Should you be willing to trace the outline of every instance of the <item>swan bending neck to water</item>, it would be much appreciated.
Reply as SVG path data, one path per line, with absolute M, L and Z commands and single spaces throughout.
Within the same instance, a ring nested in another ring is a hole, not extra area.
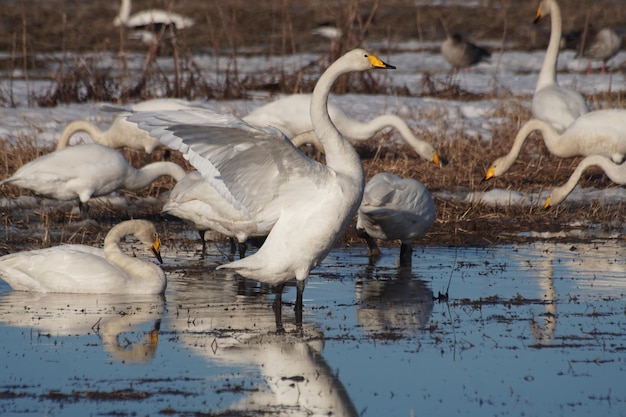
M 551 29 L 549 43 L 539 75 L 532 101 L 532 111 L 533 117 L 548 122 L 559 132 L 565 130 L 575 119 L 589 111 L 588 107 L 582 95 L 576 91 L 558 86 L 556 78 L 556 70 L 562 31 L 561 14 L 558 4 L 555 0 L 544 0 L 539 5 L 534 23 L 536 23 L 545 16 L 549 14 L 551 18 Z
M 394 68 L 362 49 L 357 49 L 347 53 L 332 64 L 319 79 L 312 95 L 310 115 L 315 131 L 325 151 L 326 166 L 314 161 L 302 154 L 280 131 L 273 128 L 254 127 L 231 115 L 222 115 L 204 111 L 190 111 L 148 114 L 143 112 L 134 114 L 130 118 L 171 148 L 182 151 L 189 161 L 234 207 L 252 215 L 256 221 L 274 224 L 262 247 L 254 255 L 217 267 L 232 270 L 243 276 L 276 286 L 277 290 L 274 302 L 277 329 L 282 332 L 281 299 L 284 284 L 293 278 L 297 279 L 296 322 L 298 328 L 302 329 L 302 294 L 309 271 L 324 259 L 342 233 L 346 230 L 360 203 L 364 185 L 364 172 L 358 155 L 348 140 L 341 136 L 328 114 L 328 98 L 332 84 L 342 74 L 353 71 L 362 71 L 374 68 Z
M 242 119 L 248 123 L 259 126 L 274 126 L 280 130 L 295 143 L 314 143 L 316 139 L 309 113 L 311 98 L 311 94 L 294 94 L 269 103 L 256 109 Z M 419 156 L 436 164 L 440 165 L 440 158 L 433 146 L 429 143 L 416 137 L 404 120 L 395 115 L 389 114 L 382 115 L 363 123 L 351 118 L 344 111 L 332 104 L 328 104 L 328 111 L 332 122 L 343 136 L 349 140 L 360 141 L 369 139 L 382 129 L 389 127 L 396 128 L 403 138 L 415 151 Z
M 571 175 L 567 182 L 560 186 L 553 189 L 545 201 L 544 208 L 548 208 L 559 204 L 573 191 L 585 170 L 590 167 L 595 166 L 600 167 L 609 178 L 614 182 L 621 185 L 626 184 L 626 164 L 617 164 L 606 157 L 598 155 L 593 155 L 585 158 L 581 161 Z
M 504 174 L 512 165 L 519 155 L 522 146 L 529 134 L 534 131 L 540 131 L 543 137 L 544 142 L 550 153 L 558 157 L 567 158 L 577 156 L 602 155 L 610 158 L 616 162 L 621 163 L 626 155 L 626 109 L 607 109 L 588 113 L 577 119 L 563 133 L 559 134 L 552 125 L 542 120 L 532 119 L 525 123 L 519 131 L 508 154 L 495 160 L 486 173 L 484 180 Z
M 162 294 L 166 287 L 166 279 L 163 270 L 153 263 L 127 255 L 120 249 L 119 242 L 124 236 L 131 235 L 150 247 L 155 257 L 162 263 L 160 252 L 160 239 L 153 224 L 145 220 L 129 220 L 114 226 L 105 237 L 103 249 L 82 245 L 63 245 L 44 249 L 21 252 L 0 257 L 0 277 L 4 280 L 15 290 L 37 292 L 112 294 Z

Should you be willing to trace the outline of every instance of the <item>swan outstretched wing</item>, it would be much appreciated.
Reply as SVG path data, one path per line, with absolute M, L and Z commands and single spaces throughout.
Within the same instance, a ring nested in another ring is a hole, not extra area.
M 298 195 L 309 195 L 306 190 L 323 182 L 330 174 L 325 166 L 308 158 L 290 142 L 283 133 L 273 127 L 255 127 L 232 115 L 215 113 L 207 110 L 182 110 L 167 112 L 138 112 L 128 118 L 137 124 L 170 148 L 180 151 L 225 200 L 236 208 L 256 217 L 262 217 L 270 212 L 273 217 L 287 203 L 285 199 L 294 197 L 284 192 L 285 188 L 302 190 Z

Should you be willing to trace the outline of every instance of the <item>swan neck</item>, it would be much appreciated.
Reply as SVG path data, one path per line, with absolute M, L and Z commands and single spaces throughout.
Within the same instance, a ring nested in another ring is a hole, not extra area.
M 56 149 L 57 150 L 67 147 L 70 139 L 75 133 L 80 132 L 86 132 L 92 138 L 94 142 L 99 143 L 103 132 L 100 128 L 93 124 L 87 121 L 83 120 L 78 120 L 72 122 L 65 127 L 57 144 Z
M 540 72 L 538 81 L 535 92 L 551 85 L 557 85 L 556 76 L 556 70 L 560 44 L 561 38 L 562 26 L 561 13 L 558 5 L 555 1 L 551 1 L 550 4 L 551 29 L 549 43 Z
M 358 155 L 352 146 L 339 132 L 329 116 L 328 109 L 328 99 L 332 86 L 339 76 L 351 71 L 351 70 L 341 58 L 332 64 L 321 76 L 316 85 L 312 94 L 311 101 L 310 116 L 316 134 L 325 151 L 326 165 L 336 172 L 345 172 L 352 176 L 363 176 L 363 171 Z
M 375 129 L 373 134 L 372 132 L 369 137 L 371 137 L 376 132 L 386 127 L 392 127 L 398 130 L 398 131 L 404 139 L 416 152 L 419 156 L 427 160 L 431 161 L 435 152 L 434 147 L 429 143 L 418 139 L 413 132 L 401 118 L 395 115 L 387 114 L 378 117 L 367 123 L 371 129 Z
M 124 188 L 132 191 L 143 189 L 159 178 L 165 176 L 172 176 L 176 181 L 180 181 L 186 174 L 183 168 L 172 162 L 156 162 L 147 165 L 139 169 L 132 170 L 126 177 Z
M 116 18 L 114 23 L 117 25 L 124 23 L 125 23 L 129 20 L 131 9 L 131 5 L 130 0 L 121 0 L 121 3 L 119 12 Z

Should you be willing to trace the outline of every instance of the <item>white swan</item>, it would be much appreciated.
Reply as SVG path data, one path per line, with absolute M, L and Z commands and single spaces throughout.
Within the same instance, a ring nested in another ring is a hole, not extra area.
M 211 184 L 205 180 L 199 172 L 195 171 L 187 174 L 184 178 L 177 182 L 171 191 L 167 200 L 162 209 L 162 213 L 174 216 L 188 222 L 199 232 L 202 242 L 202 255 L 206 254 L 206 242 L 204 238 L 205 231 L 213 230 L 239 242 L 238 248 L 240 257 L 245 255 L 246 241 L 253 236 L 267 236 L 273 225 L 268 224 L 266 228 L 262 228 L 253 218 L 243 210 L 239 210 L 223 198 Z M 235 247 L 234 243 L 231 239 L 231 259 L 233 259 Z
M 538 7 L 535 23 L 547 15 L 551 15 L 551 31 L 549 43 L 539 75 L 532 101 L 532 114 L 534 118 L 548 122 L 559 132 L 563 131 L 576 119 L 590 110 L 583 97 L 580 93 L 559 86 L 556 79 L 556 69 L 562 30 L 561 15 L 559 7 L 555 0 L 543 0 Z
M 118 114 L 113 120 L 110 127 L 105 131 L 101 130 L 97 125 L 85 120 L 77 120 L 70 123 L 65 127 L 57 144 L 57 150 L 67 147 L 72 136 L 79 132 L 85 132 L 91 137 L 94 142 L 111 147 L 116 148 L 126 147 L 137 150 L 142 150 L 149 154 L 161 145 L 158 139 L 152 137 L 145 131 L 138 128 L 136 124 L 128 121 L 126 116 L 130 113 Z M 182 100 L 165 98 L 149 100 L 134 104 L 130 108 L 134 111 L 149 111 L 176 110 L 194 108 L 199 107 Z
M 176 30 L 180 30 L 188 28 L 194 25 L 194 20 L 190 18 L 169 11 L 157 9 L 151 9 L 140 11 L 130 16 L 131 6 L 131 0 L 121 0 L 120 10 L 114 21 L 115 26 L 124 26 L 139 32 L 142 36 L 144 43 L 153 43 L 157 40 L 157 36 L 162 33 L 174 34 Z
M 138 112 L 129 118 L 176 151 L 180 150 L 225 199 L 237 208 L 248 212 L 260 223 L 268 222 L 274 225 L 265 242 L 254 255 L 218 267 L 236 271 L 239 275 L 277 286 L 275 305 L 280 310 L 282 288 L 288 280 L 296 278 L 298 285 L 296 309 L 301 311 L 304 282 L 311 269 L 323 260 L 338 238 L 347 228 L 360 203 L 364 185 L 363 169 L 358 155 L 350 143 L 343 138 L 328 115 L 327 103 L 331 86 L 340 75 L 352 71 L 362 71 L 373 68 L 393 68 L 362 49 L 356 49 L 347 53 L 335 62 L 322 74 L 313 92 L 310 113 L 316 133 L 325 150 L 326 166 L 305 156 L 279 131 L 270 127 L 262 128 L 254 127 L 231 115 L 212 114 L 206 111 L 184 111 L 161 113 Z M 282 329 L 282 324 L 277 318 L 277 329 Z
M 616 162 L 621 163 L 626 155 L 626 109 L 607 109 L 590 112 L 576 119 L 561 135 L 548 123 L 542 120 L 532 119 L 525 123 L 519 131 L 508 154 L 495 160 L 486 173 L 484 180 L 501 175 L 510 168 L 518 156 L 524 142 L 530 133 L 537 130 L 541 132 L 547 149 L 555 156 L 565 158 L 577 156 L 602 155 L 610 158 Z
M 83 144 L 85 145 L 68 147 L 42 156 L 26 164 L 16 171 L 13 176 L 0 182 L 0 186 L 4 184 L 11 184 L 21 188 L 28 189 L 38 194 L 60 200 L 69 200 L 78 199 L 82 210 L 82 204 L 87 202 L 90 198 L 109 194 L 115 191 L 122 189 L 133 191 L 143 189 L 157 179 L 167 175 L 171 176 L 176 180 L 180 180 L 186 173 L 183 168 L 172 162 L 157 162 L 149 164 L 139 169 L 134 168 L 124 157 L 121 153 L 112 148 L 97 144 Z
M 622 38 L 611 28 L 604 28 L 597 30 L 592 27 L 588 27 L 587 30 L 577 30 L 564 35 L 563 44 L 563 48 L 568 48 L 575 49 L 578 53 L 578 55 L 589 59 L 586 71 L 588 75 L 591 71 L 591 60 L 602 60 L 601 74 L 605 73 L 607 61 L 618 53 L 622 44 Z
M 460 69 L 464 69 L 469 70 L 470 67 L 479 63 L 479 62 L 488 60 L 491 54 L 488 50 L 477 45 L 467 40 L 459 33 L 455 33 L 448 35 L 439 48 L 444 59 L 452 66 L 453 71 L 457 72 Z
M 271 102 L 256 109 L 242 119 L 248 123 L 258 126 L 272 126 L 277 128 L 292 140 L 299 136 L 298 143 L 307 143 L 315 140 L 315 135 L 309 112 L 311 104 L 311 94 L 294 94 Z M 381 115 L 368 122 L 362 123 L 351 118 L 335 105 L 329 104 L 328 110 L 331 119 L 341 134 L 347 139 L 356 141 L 369 139 L 382 129 L 388 127 L 396 128 L 404 139 L 416 152 L 419 156 L 440 165 L 440 159 L 433 146 L 429 143 L 417 138 L 408 126 L 400 117 L 391 114 Z
M 162 263 L 160 252 L 160 240 L 153 224 L 145 220 L 129 220 L 114 226 L 105 237 L 103 249 L 78 244 L 56 246 L 49 248 L 15 253 L 0 257 L 0 277 L 16 291 L 106 294 L 162 294 L 166 287 L 166 276 L 160 267 L 152 263 L 124 254 L 119 245 L 119 240 L 128 235 L 133 235 L 143 243 L 149 246 L 157 259 Z
M 405 265 L 411 261 L 412 241 L 424 235 L 434 224 L 436 211 L 433 198 L 425 186 L 420 182 L 410 178 L 404 179 L 389 173 L 377 173 L 365 186 L 363 198 L 359 208 L 356 229 L 366 239 L 369 249 L 369 255 L 373 256 L 380 255 L 380 251 L 374 239 L 391 240 L 401 240 L 400 263 Z
M 626 164 L 617 164 L 606 157 L 598 155 L 592 155 L 583 159 L 577 166 L 566 183 L 553 189 L 545 201 L 544 208 L 556 205 L 562 202 L 572 191 L 576 186 L 582 175 L 587 168 L 594 166 L 600 167 L 609 178 L 614 182 L 621 185 L 626 184 Z

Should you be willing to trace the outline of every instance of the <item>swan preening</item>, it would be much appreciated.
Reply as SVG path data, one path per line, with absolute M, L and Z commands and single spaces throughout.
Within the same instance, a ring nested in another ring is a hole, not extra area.
M 150 247 L 155 257 L 162 263 L 160 252 L 160 239 L 153 224 L 145 220 L 129 220 L 118 224 L 111 229 L 107 235 L 102 249 L 84 245 L 71 244 L 11 254 L 0 257 L 0 277 L 10 285 L 13 290 L 36 292 L 80 293 L 103 294 L 162 294 L 166 287 L 166 276 L 160 267 L 150 262 L 124 254 L 119 245 L 121 239 L 128 235 L 132 235 L 144 244 Z
M 556 78 L 556 69 L 561 39 L 562 26 L 560 8 L 555 0 L 543 0 L 538 7 L 535 23 L 547 15 L 551 15 L 551 30 L 549 43 L 539 75 L 532 101 L 532 113 L 534 118 L 548 122 L 559 132 L 563 131 L 576 119 L 589 111 L 588 107 L 583 96 L 576 91 L 558 86 Z
M 380 251 L 374 239 L 391 240 L 401 240 L 400 260 L 401 264 L 407 264 L 411 262 L 412 241 L 424 235 L 433 226 L 435 219 L 435 205 L 431 195 L 425 186 L 420 182 L 411 178 L 405 179 L 389 173 L 378 173 L 365 186 L 363 198 L 359 208 L 356 229 L 363 232 L 369 248 L 369 255 L 374 256 L 380 255 Z
M 302 143 L 316 140 L 309 112 L 311 104 L 311 94 L 294 94 L 271 102 L 254 110 L 242 119 L 248 123 L 258 126 L 272 126 L 277 128 L 289 138 Z M 328 104 L 328 110 L 332 122 L 343 136 L 350 140 L 356 141 L 369 139 L 382 129 L 388 127 L 396 128 L 404 139 L 415 151 L 421 157 L 436 164 L 440 164 L 440 159 L 434 147 L 429 143 L 418 138 L 401 118 L 395 115 L 389 114 L 379 116 L 370 121 L 362 123 L 349 117 L 346 113 L 333 104 Z
M 172 176 L 176 181 L 187 175 L 183 168 L 172 162 L 157 162 L 149 164 L 139 169 L 134 168 L 124 157 L 121 153 L 112 148 L 97 144 L 85 144 L 80 146 L 74 146 L 61 149 L 42 156 L 26 164 L 19 169 L 10 177 L 0 182 L 0 186 L 4 184 L 10 184 L 33 191 L 37 194 L 60 200 L 71 200 L 78 199 L 80 207 L 93 197 L 106 195 L 121 189 L 133 191 L 143 189 L 162 176 Z
M 621 185 L 626 184 L 626 163 L 617 164 L 605 156 L 597 155 L 592 155 L 583 159 L 577 166 L 566 183 L 553 189 L 545 201 L 544 208 L 556 205 L 562 202 L 572 191 L 576 186 L 582 175 L 587 168 L 594 166 L 601 168 L 608 177 L 614 182 Z
M 598 30 L 590 26 L 583 30 L 575 30 L 564 35 L 561 44 L 562 48 L 573 49 L 577 51 L 577 55 L 589 59 L 586 72 L 591 73 L 591 61 L 596 60 L 602 61 L 600 73 L 605 73 L 607 61 L 618 53 L 622 44 L 622 37 L 612 29 L 607 27 Z
M 607 109 L 587 113 L 575 120 L 563 133 L 559 134 L 552 125 L 542 120 L 532 119 L 525 123 L 519 131 L 508 154 L 495 160 L 486 173 L 485 180 L 504 174 L 512 165 L 518 156 L 522 146 L 529 134 L 534 131 L 541 132 L 547 149 L 555 156 L 565 158 L 577 156 L 602 155 L 611 158 L 614 162 L 621 163 L 626 155 L 626 109 Z
M 460 33 L 456 32 L 447 36 L 446 40 L 442 43 L 440 49 L 442 55 L 445 59 L 452 67 L 454 71 L 458 71 L 460 69 L 468 69 L 472 66 L 478 64 L 479 62 L 488 60 L 491 54 L 488 50 L 477 45 L 467 40 Z
M 273 228 L 261 248 L 254 255 L 217 267 L 234 271 L 243 276 L 277 286 L 275 301 L 277 328 L 282 329 L 280 310 L 282 289 L 288 280 L 295 278 L 299 284 L 296 305 L 298 328 L 302 323 L 302 293 L 309 271 L 323 260 L 339 237 L 346 229 L 357 210 L 363 193 L 364 181 L 363 169 L 358 155 L 350 143 L 343 138 L 330 119 L 327 104 L 331 86 L 340 75 L 353 71 L 362 71 L 374 68 L 394 68 L 362 49 L 356 49 L 347 53 L 332 64 L 320 77 L 312 95 L 310 113 L 316 134 L 325 151 L 326 166 L 305 156 L 279 130 L 269 127 L 254 127 L 232 115 L 213 114 L 206 111 L 183 111 L 163 113 L 138 112 L 129 118 L 173 150 L 180 150 L 198 170 L 230 204 L 254 217 L 258 223 L 274 222 Z

